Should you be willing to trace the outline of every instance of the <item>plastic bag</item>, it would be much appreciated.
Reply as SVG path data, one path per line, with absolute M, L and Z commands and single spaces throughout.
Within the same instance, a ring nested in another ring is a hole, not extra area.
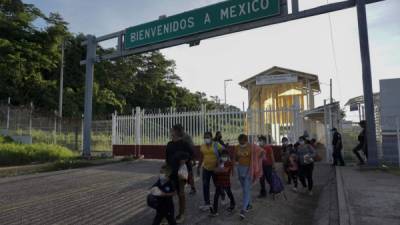
M 181 165 L 178 171 L 178 175 L 180 179 L 187 180 L 188 178 L 188 170 L 186 164 L 182 164 L 184 165 Z
M 150 191 L 150 195 L 151 194 L 155 196 L 161 196 L 162 194 L 161 190 L 157 187 L 153 187 Z

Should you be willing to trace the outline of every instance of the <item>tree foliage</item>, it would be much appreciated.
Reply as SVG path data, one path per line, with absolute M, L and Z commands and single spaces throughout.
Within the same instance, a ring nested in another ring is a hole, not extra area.
M 85 50 L 80 44 L 86 37 L 82 34 L 75 35 L 69 32 L 67 27 L 68 23 L 57 13 L 44 14 L 32 4 L 25 4 L 20 0 L 0 0 L 0 99 L 12 98 L 12 103 L 16 105 L 28 105 L 31 101 L 38 108 L 48 111 L 53 111 L 58 108 L 59 86 L 59 77 L 61 61 L 61 44 L 65 42 L 64 96 L 63 115 L 72 117 L 82 115 L 83 109 L 85 74 L 84 67 L 80 65 L 80 61 L 85 57 Z M 218 99 L 214 97 L 212 101 L 208 100 L 205 93 L 192 93 L 187 89 L 177 86 L 181 80 L 175 73 L 175 62 L 167 59 L 159 51 L 123 58 L 113 61 L 106 61 L 96 64 L 93 99 L 93 107 L 95 116 L 108 115 L 113 112 L 126 113 L 130 112 L 132 108 L 138 106 L 151 109 L 172 107 L 190 109 L 200 108 L 201 104 L 206 104 L 209 109 L 220 107 Z M 113 49 L 104 49 L 98 46 L 97 53 L 102 54 L 110 53 Z M 46 24 L 39 27 L 34 24 Z

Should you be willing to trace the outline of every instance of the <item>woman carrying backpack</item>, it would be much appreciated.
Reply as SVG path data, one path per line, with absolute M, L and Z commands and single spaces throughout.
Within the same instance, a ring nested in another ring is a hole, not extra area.
M 308 188 L 308 194 L 311 195 L 313 194 L 312 190 L 313 186 L 313 175 L 314 163 L 316 155 L 315 149 L 309 144 L 306 144 L 306 139 L 304 136 L 300 136 L 302 137 L 299 137 L 299 144 L 297 152 L 297 156 L 299 167 L 299 178 L 301 183 L 304 188 Z

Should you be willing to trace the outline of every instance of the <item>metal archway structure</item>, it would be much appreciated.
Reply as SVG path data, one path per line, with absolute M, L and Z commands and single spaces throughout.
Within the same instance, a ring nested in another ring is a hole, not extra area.
M 299 11 L 299 0 L 291 0 L 292 11 L 288 14 L 288 0 L 229 0 L 169 17 L 162 16 L 157 20 L 125 29 L 117 32 L 98 37 L 87 35 L 87 39 L 81 44 L 87 47 L 86 60 L 81 61 L 81 64 L 86 66 L 83 144 L 83 157 L 91 157 L 91 131 L 94 64 L 104 60 L 109 60 L 185 44 L 192 46 L 198 45 L 201 40 L 256 28 L 324 14 L 349 8 L 356 7 L 359 32 L 363 87 L 367 125 L 367 136 L 369 156 L 368 165 L 378 165 L 377 149 L 374 111 L 368 33 L 366 14 L 366 4 L 379 2 L 384 0 L 345 0 L 341 2 L 332 3 L 306 10 Z M 96 55 L 97 44 L 111 39 L 118 39 L 118 44 L 115 52 L 105 55 Z

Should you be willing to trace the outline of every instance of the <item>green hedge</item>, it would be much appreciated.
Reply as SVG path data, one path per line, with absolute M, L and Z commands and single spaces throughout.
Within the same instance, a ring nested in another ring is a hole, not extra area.
M 8 136 L 1 136 L 0 134 L 0 144 L 9 143 L 13 143 L 14 142 L 12 138 Z
M 56 160 L 67 159 L 71 158 L 76 157 L 76 153 L 74 153 L 70 150 L 61 146 L 45 144 L 35 144 L 29 145 L 10 143 L 0 144 L 0 166 L 6 166 L 21 165 L 28 164 L 36 162 L 40 163 L 56 161 Z

